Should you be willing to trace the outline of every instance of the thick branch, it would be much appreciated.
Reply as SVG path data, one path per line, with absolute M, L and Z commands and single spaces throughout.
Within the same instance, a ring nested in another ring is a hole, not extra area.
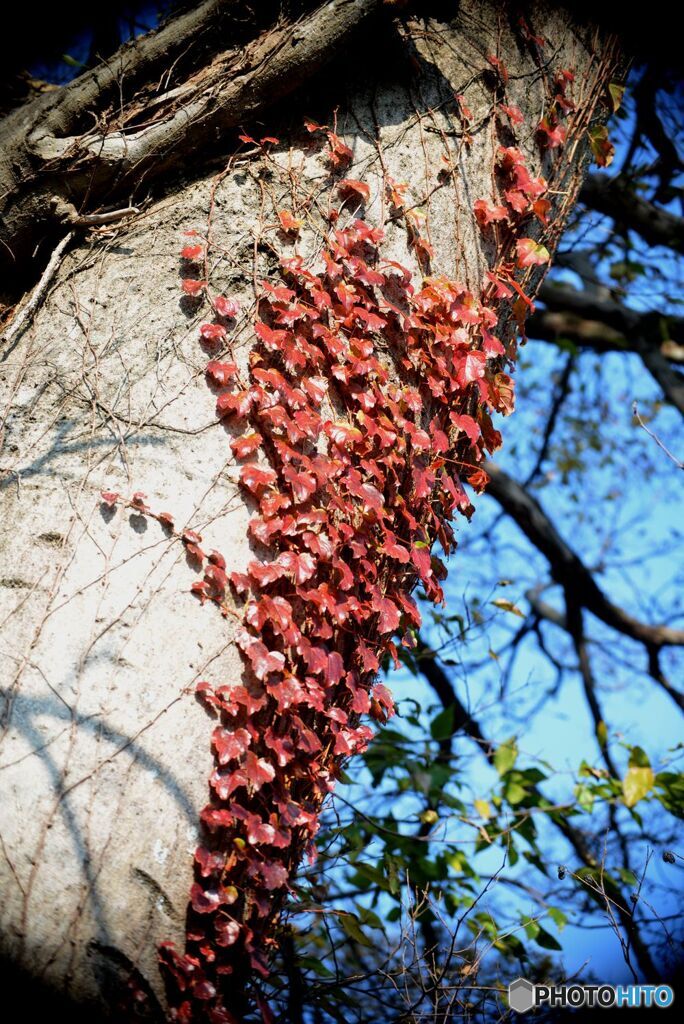
M 667 316 L 657 312 L 640 313 L 594 293 L 547 281 L 541 287 L 539 297 L 547 308 L 538 310 L 529 318 L 527 329 L 530 337 L 552 341 L 566 339 L 581 347 L 589 348 L 600 353 L 611 351 L 632 351 L 640 356 L 644 364 L 661 388 L 667 401 L 684 414 L 684 375 L 670 363 L 684 360 L 684 318 Z M 663 341 L 663 324 L 667 327 L 668 339 Z
M 579 196 L 580 200 L 593 209 L 614 219 L 618 225 L 635 231 L 650 245 L 663 245 L 681 254 L 684 254 L 684 218 L 675 215 L 638 196 L 627 180 L 619 177 L 612 178 L 594 173 L 586 178 Z
M 553 577 L 575 601 L 605 623 L 625 635 L 645 645 L 649 652 L 667 646 L 684 646 L 684 632 L 664 625 L 650 625 L 641 622 L 610 601 L 597 584 L 592 573 L 563 539 L 537 500 L 495 463 L 487 462 L 486 469 L 492 479 L 487 490 L 513 519 L 532 543 L 548 560 Z
M 184 155 L 198 153 L 269 104 L 286 96 L 339 52 L 359 26 L 381 6 L 381 0 L 331 0 L 295 23 L 279 24 L 243 46 L 207 55 L 186 81 L 175 88 L 145 101 L 137 96 L 107 124 L 98 121 L 94 130 L 69 136 L 115 83 L 123 82 L 131 75 L 136 82 L 155 66 L 166 45 L 175 54 L 179 41 L 177 21 L 145 40 L 126 45 L 106 66 L 100 66 L 64 88 L 55 101 L 38 101 L 8 118 L 0 133 L 5 158 L 0 164 L 0 195 L 3 199 L 0 239 L 0 262 L 18 261 L 45 228 L 54 194 L 67 199 L 80 210 L 86 200 L 90 208 L 141 187 L 180 164 Z M 191 41 L 213 23 L 221 4 L 212 1 L 186 17 Z M 216 33 L 216 44 L 225 47 L 224 35 Z
M 658 350 L 643 345 L 638 351 L 645 366 L 662 389 L 664 397 L 668 403 L 672 405 L 684 416 L 684 374 L 672 367 L 665 356 Z
M 580 290 L 567 285 L 547 280 L 540 289 L 538 297 L 548 310 L 574 315 L 585 321 L 596 322 L 610 328 L 628 341 L 627 347 L 634 348 L 634 339 L 641 338 L 653 348 L 659 348 L 663 342 L 662 328 L 665 324 L 670 339 L 676 342 L 684 342 L 684 318 L 667 315 L 657 311 L 642 313 L 631 309 L 613 300 L 586 290 Z

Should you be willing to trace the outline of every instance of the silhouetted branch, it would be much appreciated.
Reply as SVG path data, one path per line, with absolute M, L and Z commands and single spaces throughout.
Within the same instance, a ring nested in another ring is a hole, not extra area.
M 587 176 L 581 190 L 579 198 L 590 208 L 613 218 L 618 225 L 635 231 L 650 245 L 662 245 L 684 255 L 684 219 L 641 198 L 626 178 L 603 175 L 594 173 Z
M 538 501 L 494 462 L 486 462 L 486 469 L 491 479 L 486 492 L 497 500 L 533 544 L 548 560 L 552 576 L 576 602 L 607 624 L 621 633 L 645 645 L 648 650 L 671 646 L 684 646 L 684 631 L 664 625 L 650 625 L 640 621 L 612 602 L 598 585 L 592 573 L 560 535 Z M 679 706 L 684 707 L 681 696 L 679 696 Z
M 495 744 L 486 739 L 478 722 L 466 709 L 459 699 L 452 683 L 444 669 L 437 661 L 433 652 L 424 646 L 418 651 L 417 666 L 436 694 L 444 709 L 453 708 L 454 736 L 461 732 L 473 739 L 488 761 L 492 764 L 496 748 Z M 658 972 L 647 947 L 636 928 L 630 902 L 615 883 L 603 875 L 604 894 L 590 886 L 586 890 L 604 910 L 607 898 L 612 901 L 613 908 L 628 936 L 642 970 L 647 978 L 658 978 Z M 561 833 L 571 846 L 578 858 L 586 866 L 594 870 L 600 869 L 600 862 L 593 853 L 584 835 L 572 825 L 564 815 L 549 810 L 548 818 Z M 542 806 L 547 802 L 536 785 L 529 785 L 530 794 L 539 798 Z

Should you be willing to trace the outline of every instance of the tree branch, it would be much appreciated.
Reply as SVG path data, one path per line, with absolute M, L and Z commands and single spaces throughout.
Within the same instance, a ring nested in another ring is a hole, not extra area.
M 178 166 L 184 154 L 198 153 L 266 106 L 287 96 L 340 51 L 359 27 L 382 6 L 381 0 L 330 0 L 294 23 L 279 23 L 245 43 L 225 49 L 225 33 L 212 31 L 227 5 L 212 0 L 158 31 L 124 46 L 110 61 L 74 80 L 53 98 L 52 93 L 12 113 L 0 127 L 0 142 L 3 154 L 0 164 L 0 265 L 22 260 L 50 220 L 50 203 L 54 195 L 80 208 L 85 201 L 91 208 L 118 195 L 125 195 Z M 117 85 L 144 81 L 162 62 L 166 69 L 183 44 L 191 48 L 213 46 L 178 85 L 169 90 L 170 69 L 157 88 L 148 86 L 151 97 L 138 88 L 125 103 L 115 105 L 116 112 L 87 132 L 81 129 L 90 109 Z
M 451 681 L 431 650 L 424 646 L 418 650 L 417 666 L 436 694 L 444 709 L 453 708 L 454 734 L 461 732 L 475 741 L 489 763 L 493 763 L 496 746 L 485 738 L 478 722 L 467 710 L 459 699 Z M 656 978 L 658 973 L 649 952 L 636 927 L 629 901 L 614 882 L 604 876 L 603 880 L 607 896 L 614 901 L 615 910 L 625 931 L 629 937 L 641 968 L 647 978 Z M 594 870 L 600 869 L 600 863 L 591 850 L 583 833 L 573 827 L 566 817 L 561 814 L 550 811 L 548 817 L 565 838 L 584 865 Z M 539 799 L 542 807 L 547 802 L 538 787 L 532 784 L 528 787 L 531 794 Z M 600 892 L 588 886 L 588 892 L 599 905 L 603 906 L 605 898 Z
M 487 461 L 485 467 L 491 479 L 487 491 L 513 519 L 532 543 L 548 560 L 552 576 L 576 602 L 612 628 L 644 645 L 649 653 L 667 646 L 684 646 L 684 631 L 661 625 L 649 625 L 638 620 L 610 601 L 595 581 L 593 574 L 560 535 L 538 501 L 496 464 Z M 677 704 L 684 709 L 684 699 L 677 693 Z
M 550 310 L 573 315 L 584 321 L 597 322 L 611 329 L 627 341 L 624 347 L 634 349 L 634 339 L 640 338 L 653 349 L 659 350 L 663 343 L 663 325 L 667 328 L 669 340 L 684 344 L 684 317 L 666 315 L 657 311 L 641 313 L 588 289 L 580 290 L 566 284 L 546 280 L 541 287 L 537 297 Z M 529 320 L 534 323 L 535 314 Z M 680 358 L 684 361 L 684 353 Z
M 618 225 L 635 231 L 650 245 L 662 245 L 684 255 L 684 219 L 647 201 L 639 196 L 628 180 L 622 177 L 611 177 L 594 173 L 587 176 L 581 189 L 579 199 L 592 209 L 600 213 L 611 217 Z
M 524 486 L 528 487 L 537 477 L 547 457 L 552 438 L 561 409 L 570 391 L 570 382 L 575 363 L 575 357 L 571 352 L 568 356 L 559 381 L 555 390 L 541 445 L 535 464 L 524 482 Z
M 589 348 L 598 353 L 613 351 L 631 351 L 637 353 L 662 390 L 666 400 L 684 416 L 684 374 L 670 364 L 684 361 L 684 318 L 667 316 L 657 312 L 639 313 L 587 289 L 580 290 L 546 280 L 540 290 L 539 299 L 546 304 L 546 309 L 537 309 L 528 321 L 527 330 L 530 337 L 550 341 L 567 340 L 581 348 Z M 668 338 L 663 340 L 663 327 L 667 329 Z

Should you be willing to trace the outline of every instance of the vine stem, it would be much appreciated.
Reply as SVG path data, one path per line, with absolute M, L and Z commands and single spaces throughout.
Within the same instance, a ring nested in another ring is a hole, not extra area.
M 67 233 L 55 248 L 43 273 L 25 305 L 16 313 L 11 322 L 0 338 L 1 342 L 11 345 L 15 343 L 21 335 L 29 326 L 35 314 L 43 302 L 49 287 L 75 234 L 73 230 Z

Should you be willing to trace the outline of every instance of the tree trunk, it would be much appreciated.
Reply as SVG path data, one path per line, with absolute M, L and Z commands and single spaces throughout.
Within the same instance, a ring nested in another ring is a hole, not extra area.
M 0 822 L 2 953 L 10 962 L 97 1015 L 112 1016 L 130 980 L 152 1019 L 164 1019 L 168 1004 L 157 962 L 158 945 L 170 939 L 182 951 L 200 817 L 214 763 L 210 742 L 216 722 L 194 694 L 197 682 L 238 683 L 246 672 L 236 641 L 243 605 L 236 599 L 228 616 L 189 595 L 198 572 L 190 547 L 176 536 L 186 528 L 201 532 L 203 551 L 220 550 L 230 570 L 244 573 L 256 550 L 247 529 L 255 505 L 238 483 L 239 464 L 227 443 L 241 432 L 216 419 L 197 328 L 213 316 L 204 299 L 182 294 L 180 278 L 208 275 L 211 295 L 226 294 L 241 304 L 228 346 L 244 378 L 248 378 L 257 298 L 263 278 L 280 283 L 277 256 L 319 252 L 318 215 L 341 205 L 339 227 L 358 214 L 364 197 L 351 187 L 342 206 L 325 153 L 325 133 L 304 130 L 304 116 L 334 128 L 354 154 L 343 175 L 371 186 L 364 218 L 387 231 L 381 255 L 411 268 L 416 289 L 425 270 L 459 280 L 479 296 L 496 252 L 496 235 L 479 227 L 472 210 L 479 198 L 498 203 L 494 173 L 499 145 L 521 147 L 530 175 L 544 174 L 553 187 L 548 229 L 529 223 L 524 230 L 552 248 L 580 184 L 587 128 L 616 69 L 615 43 L 558 9 L 532 2 L 522 28 L 511 6 L 467 0 L 451 19 L 451 5 L 434 4 L 435 17 L 392 20 L 398 4 L 387 4 L 374 22 L 363 20 L 374 4 L 334 3 L 319 10 L 314 44 L 305 24 L 250 43 L 260 55 L 247 104 L 243 70 L 233 70 L 200 97 L 210 111 L 231 91 L 232 112 L 205 130 L 162 138 L 164 124 L 182 119 L 181 107 L 157 126 L 161 169 L 182 171 L 161 199 L 148 200 L 150 156 L 141 157 L 142 181 L 135 190 L 135 160 L 122 176 L 126 192 L 117 191 L 90 139 L 72 142 L 75 181 L 87 147 L 93 182 L 107 182 L 90 206 L 87 190 L 60 195 L 77 201 L 80 216 L 105 202 L 133 200 L 140 211 L 119 225 L 88 228 L 86 222 L 39 229 L 53 242 L 75 231 L 37 312 L 6 338 L 3 354 L 4 464 L 0 582 L 5 696 L 0 761 L 3 794 Z M 32 183 L 18 182 L 17 253 L 36 243 L 30 212 L 69 167 L 69 146 L 64 153 L 42 152 Z M 554 75 L 563 69 L 574 71 L 566 145 L 544 148 L 535 130 L 554 93 Z M 179 258 L 184 231 L 210 233 L 210 265 L 194 274 Z M 134 507 L 101 503 L 102 490 L 129 497 L 143 491 L 150 509 L 172 514 L 176 534 Z M 403 215 L 384 197 L 388 179 L 408 184 Z M 294 36 L 308 55 L 296 68 L 277 61 Z M 278 143 L 241 144 L 227 128 L 238 123 L 252 136 L 277 136 Z M 383 347 L 381 355 L 397 384 L 408 378 L 397 353 Z M 281 230 L 277 214 L 285 209 L 304 222 L 299 237 Z M 493 114 L 498 100 L 522 109 L 522 127 Z M 325 15 L 329 6 L 363 31 L 352 38 Z M 511 299 L 499 299 L 501 338 L 512 331 Z M 542 267 L 533 266 L 523 282 L 528 295 L 538 284 Z M 284 104 L 274 102 L 309 74 L 314 76 Z M 413 206 L 426 216 L 422 222 L 405 215 Z M 341 413 L 338 399 L 330 399 L 329 416 Z M 531 34 L 547 41 L 539 50 Z

